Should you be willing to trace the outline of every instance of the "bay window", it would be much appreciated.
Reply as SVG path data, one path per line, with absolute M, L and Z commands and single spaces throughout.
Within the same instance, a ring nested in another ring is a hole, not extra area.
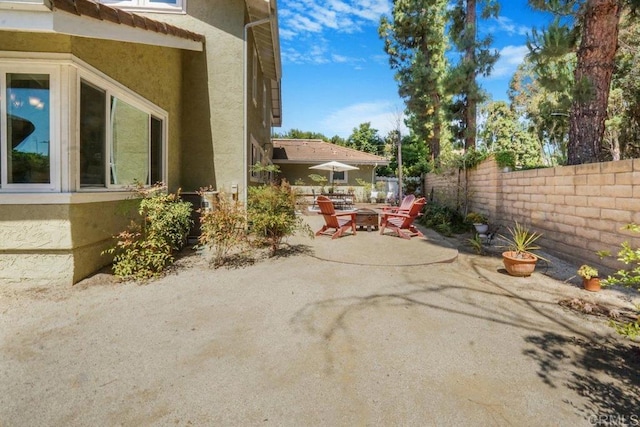
M 80 86 L 80 188 L 97 187 L 115 187 L 130 186 L 136 184 L 150 185 L 163 180 L 163 119 L 154 115 L 144 106 L 125 99 L 115 91 L 102 89 L 83 79 Z
M 125 87 L 94 70 L 86 64 L 70 60 L 55 61 L 49 58 L 32 65 L 19 61 L 0 61 L 0 192 L 69 192 L 82 191 L 127 190 L 136 184 L 149 185 L 159 182 L 166 182 L 165 168 L 166 154 L 165 150 L 167 113 Z M 76 79 L 77 84 L 66 84 Z

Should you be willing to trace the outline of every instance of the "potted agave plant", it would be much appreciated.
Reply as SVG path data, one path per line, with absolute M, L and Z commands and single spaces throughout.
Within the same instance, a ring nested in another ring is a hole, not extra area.
M 601 290 L 601 286 L 600 281 L 598 274 L 598 270 L 595 268 L 586 264 L 582 264 L 576 273 L 583 279 L 583 288 L 588 291 L 596 292 Z
M 507 227 L 510 237 L 500 236 L 507 241 L 507 246 L 508 250 L 502 253 L 504 266 L 509 275 L 522 277 L 531 275 L 535 269 L 536 264 L 539 258 L 543 259 L 545 258 L 531 252 L 541 248 L 534 243 L 541 237 L 541 233 L 532 232 L 526 227 L 516 222 L 513 228 Z

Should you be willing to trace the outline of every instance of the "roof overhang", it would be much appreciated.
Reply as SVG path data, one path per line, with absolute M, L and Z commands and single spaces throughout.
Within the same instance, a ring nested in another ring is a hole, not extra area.
M 279 36 L 279 29 L 277 9 L 277 0 L 245 0 L 250 23 L 269 18 L 268 24 L 260 25 L 256 25 L 251 28 L 261 66 L 265 77 L 271 79 L 271 96 L 272 104 L 271 108 L 274 126 L 281 126 L 282 122 L 281 89 L 281 79 L 282 75 L 280 49 Z
M 135 43 L 197 51 L 202 51 L 204 37 L 157 21 L 90 1 L 78 2 L 54 0 L 0 0 L 0 30 L 6 30 L 63 34 L 82 37 Z M 85 9 L 78 7 L 80 4 L 84 5 Z

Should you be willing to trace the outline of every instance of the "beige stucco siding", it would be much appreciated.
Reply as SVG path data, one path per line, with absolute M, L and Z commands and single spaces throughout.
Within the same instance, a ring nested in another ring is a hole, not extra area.
M 249 181 L 245 164 L 251 160 L 251 135 L 263 146 L 269 142 L 271 126 L 270 122 L 263 123 L 263 76 L 258 62 L 257 99 L 254 105 L 251 91 L 254 46 L 252 32 L 248 30 L 246 71 L 247 83 L 247 131 L 245 148 L 244 121 L 245 111 L 243 77 L 245 72 L 243 56 L 244 28 L 247 19 L 244 2 L 235 0 L 188 0 L 186 15 L 146 14 L 151 18 L 161 20 L 203 35 L 206 39 L 204 52 L 184 52 L 183 92 L 185 97 L 183 125 L 185 149 L 183 153 L 182 179 L 184 191 L 193 191 L 210 184 L 219 190 L 230 191 L 233 184 L 237 184 L 239 193 L 243 194 L 243 183 Z M 271 95 L 270 80 L 266 80 L 267 87 L 267 107 L 271 105 Z
M 184 52 L 183 92 L 185 99 L 183 120 L 185 149 L 183 153 L 183 190 L 188 191 L 196 190 L 203 186 L 212 185 L 218 189 L 229 190 L 232 183 L 243 185 L 243 81 L 243 63 L 242 58 L 243 44 L 244 2 L 231 0 L 189 0 L 187 15 L 147 14 L 151 18 L 161 20 L 203 35 L 206 39 L 203 52 Z
M 123 230 L 135 214 L 136 201 L 131 200 L 124 201 L 63 205 L 0 205 L 0 267 L 0 283 L 23 284 L 28 287 L 43 285 L 69 284 L 76 282 L 110 261 L 110 257 L 101 255 L 103 250 L 113 245 L 112 237 L 119 230 Z

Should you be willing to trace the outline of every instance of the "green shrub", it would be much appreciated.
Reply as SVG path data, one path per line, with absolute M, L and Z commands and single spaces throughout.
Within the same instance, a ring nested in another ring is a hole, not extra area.
M 283 238 L 292 235 L 298 230 L 304 231 L 313 236 L 309 227 L 295 212 L 296 195 L 287 184 L 278 185 L 271 184 L 248 188 L 247 212 L 250 230 L 258 239 L 259 243 L 264 242 L 270 246 L 270 255 L 274 256 Z
M 212 263 L 214 267 L 218 267 L 224 264 L 227 257 L 232 250 L 242 246 L 246 241 L 246 213 L 241 203 L 235 200 L 231 200 L 222 192 L 218 194 L 217 204 L 213 210 L 200 210 L 200 223 L 201 233 L 199 237 L 199 244 L 208 247 L 213 250 L 213 256 Z
M 190 203 L 180 199 L 179 194 L 169 194 L 165 192 L 166 188 L 161 184 L 148 188 L 138 187 L 137 192 L 141 198 L 138 209 L 139 219 L 131 222 L 127 229 L 115 236 L 116 242 L 115 246 L 103 252 L 114 256 L 113 261 L 113 271 L 116 276 L 123 278 L 146 279 L 158 275 L 169 265 L 174 261 L 173 253 L 181 249 L 186 242 L 189 230 L 192 224 L 191 217 L 192 208 Z
M 468 231 L 468 226 L 465 222 L 463 216 L 455 210 L 447 206 L 434 201 L 431 201 L 426 204 L 424 214 L 420 217 L 419 222 L 425 226 L 434 229 L 440 233 L 449 236 L 455 233 L 462 233 Z
M 628 241 L 624 241 L 617 255 L 617 259 L 630 267 L 619 270 L 612 275 L 608 276 L 602 283 L 604 285 L 618 284 L 624 286 L 640 290 L 640 248 L 633 248 Z M 623 323 L 612 321 L 612 323 L 618 333 L 633 339 L 640 336 L 640 316 L 635 322 Z M 640 225 L 632 223 L 622 228 L 635 233 L 640 233 Z M 605 251 L 597 253 L 602 257 L 611 255 Z

